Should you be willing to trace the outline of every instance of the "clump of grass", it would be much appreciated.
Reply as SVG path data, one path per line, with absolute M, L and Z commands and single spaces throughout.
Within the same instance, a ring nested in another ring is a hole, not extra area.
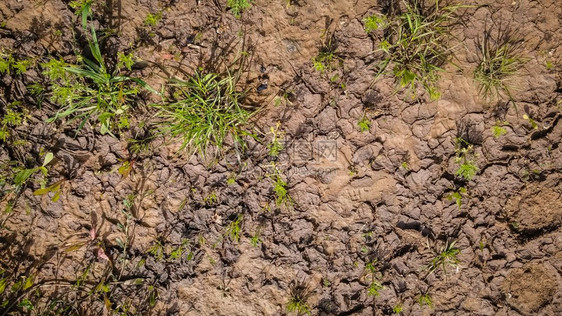
M 170 102 L 160 107 L 159 117 L 163 119 L 164 126 L 162 132 L 173 137 L 178 137 L 182 139 L 181 149 L 186 149 L 191 152 L 197 151 L 204 157 L 208 155 L 210 147 L 214 149 L 210 156 L 215 157 L 220 153 L 225 143 L 229 138 L 243 148 L 245 147 L 244 136 L 254 136 L 243 128 L 248 124 L 253 112 L 242 107 L 244 93 L 237 91 L 236 84 L 237 79 L 229 73 L 223 76 L 215 73 L 204 73 L 199 71 L 186 80 L 173 79 L 171 85 L 174 91 Z
M 309 287 L 305 284 L 301 282 L 293 282 L 290 287 L 290 297 L 288 302 L 286 308 L 288 312 L 295 312 L 299 315 L 311 315 L 311 311 L 310 307 L 307 302 L 311 294 Z
M 401 13 L 396 16 L 371 16 L 364 20 L 366 32 L 382 28 L 385 34 L 379 49 L 384 55 L 384 59 L 379 65 L 379 71 L 375 79 L 386 73 L 391 73 L 395 78 L 399 87 L 409 89 L 414 99 L 417 86 L 422 86 L 429 94 L 432 100 L 438 99 L 440 95 L 437 84 L 442 66 L 448 62 L 452 53 L 452 49 L 449 45 L 451 34 L 451 28 L 458 20 L 456 13 L 459 9 L 468 6 L 456 5 L 442 6 L 438 0 L 432 1 L 432 5 L 425 5 L 425 1 L 411 0 L 402 0 L 403 8 Z M 390 66 L 391 70 L 387 71 Z
M 447 272 L 447 267 L 451 267 L 456 268 L 461 261 L 456 257 L 460 253 L 460 249 L 455 247 L 456 240 L 450 243 L 447 241 L 445 245 L 438 251 L 436 255 L 427 266 L 429 273 L 432 273 L 441 268 L 444 274 L 448 273 Z
M 498 40 L 493 40 L 489 31 L 486 31 L 480 44 L 479 59 L 478 65 L 474 71 L 474 79 L 479 85 L 478 93 L 486 100 L 489 101 L 506 97 L 515 105 L 511 92 L 510 81 L 513 77 L 524 65 L 528 60 L 521 55 L 521 41 L 505 32 L 501 33 Z
M 227 5 L 232 13 L 236 18 L 240 18 L 242 13 L 251 7 L 251 2 L 252 4 L 253 0 L 227 0 Z

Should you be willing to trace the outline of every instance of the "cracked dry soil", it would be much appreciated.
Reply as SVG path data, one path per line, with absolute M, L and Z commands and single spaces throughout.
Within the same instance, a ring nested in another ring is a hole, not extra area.
M 0 307 L 0 314 L 54 314 L 46 306 L 70 306 L 63 315 L 109 315 L 112 310 L 134 315 L 297 315 L 286 310 L 291 291 L 300 286 L 312 315 L 391 315 L 395 307 L 402 306 L 402 315 L 562 315 L 562 122 L 561 118 L 562 82 L 562 3 L 558 0 L 493 0 L 467 1 L 466 21 L 455 33 L 456 66 L 448 65 L 439 82 L 442 98 L 432 102 L 424 95 L 413 101 L 407 93 L 395 93 L 393 80 L 387 77 L 373 84 L 379 55 L 373 53 L 381 39 L 365 34 L 362 19 L 394 3 L 388 0 L 299 0 L 288 6 L 286 1 L 257 0 L 238 20 L 227 10 L 226 1 L 170 0 L 166 1 L 126 0 L 104 2 L 120 13 L 95 12 L 98 29 L 119 28 L 117 33 L 105 37 L 105 47 L 116 52 L 134 49 L 136 56 L 151 63 L 135 72 L 154 86 L 162 82 L 163 69 L 190 71 L 201 65 L 218 67 L 244 49 L 250 61 L 243 80 L 251 90 L 248 102 L 261 107 L 253 122 L 260 138 L 249 141 L 249 150 L 243 158 L 229 155 L 210 168 L 196 156 L 176 154 L 177 145 L 166 139 L 155 139 L 149 152 L 138 155 L 127 178 L 117 171 L 130 156 L 126 135 L 111 137 L 86 127 L 74 138 L 72 128 L 44 122 L 53 114 L 52 106 L 37 107 L 25 87 L 38 80 L 39 72 L 31 69 L 22 75 L 0 75 L 2 115 L 7 104 L 18 100 L 30 107 L 28 118 L 16 131 L 26 143 L 16 148 L 0 144 L 0 160 L 7 162 L 30 154 L 38 162 L 44 150 L 55 154 L 49 173 L 49 183 L 64 179 L 59 201 L 32 194 L 39 186 L 31 183 L 20 195 L 12 212 L 1 214 L 0 243 L 0 269 L 7 275 L 33 278 L 33 285 L 19 301 Z M 80 32 L 75 14 L 66 0 L 5 0 L 0 3 L 0 49 L 39 59 L 52 55 L 72 58 L 76 45 L 72 32 Z M 478 39 L 490 25 L 509 25 L 522 39 L 527 63 L 513 79 L 515 108 L 505 101 L 490 105 L 479 97 L 472 73 L 477 64 Z M 459 136 L 473 144 L 478 172 L 470 182 L 456 177 L 455 141 Z M 442 248 L 453 241 L 458 249 L 459 266 L 431 273 L 425 268 Z M 330 36 L 341 64 L 323 74 L 313 69 L 312 60 Z M 292 207 L 276 207 L 270 165 L 273 160 L 284 176 L 293 202 Z M 276 159 L 268 156 L 269 128 L 278 122 L 284 135 L 285 148 Z M 373 275 L 369 265 L 374 265 L 382 288 L 377 296 L 368 295 Z M 142 23 L 147 14 L 162 11 L 162 20 L 151 28 Z M 140 105 L 131 126 L 152 116 Z M 460 207 L 449 197 L 461 187 L 467 188 Z M 505 122 L 505 134 L 496 138 L 491 131 L 496 122 Z M 241 231 L 238 242 L 228 234 L 238 217 Z M 364 115 L 372 122 L 370 130 L 362 133 L 357 125 Z M 20 304 L 24 296 L 35 303 L 31 311 Z M 419 304 L 423 294 L 431 296 L 431 306 Z M 523 115 L 533 118 L 536 128 Z

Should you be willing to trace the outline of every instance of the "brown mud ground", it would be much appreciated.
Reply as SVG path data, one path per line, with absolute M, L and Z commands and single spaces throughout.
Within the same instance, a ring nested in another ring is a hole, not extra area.
M 252 91 L 247 103 L 261 107 L 253 122 L 260 141 L 251 141 L 244 157 L 228 156 L 210 168 L 195 156 L 176 155 L 176 145 L 166 139 L 154 139 L 150 151 L 136 156 L 128 178 L 117 171 L 130 156 L 127 140 L 132 135 L 104 136 L 86 126 L 75 138 L 71 127 L 44 123 L 55 111 L 47 102 L 39 109 L 25 87 L 39 80 L 39 73 L 32 68 L 22 75 L 0 75 L 2 115 L 6 104 L 19 100 L 30 109 L 26 121 L 14 131 L 26 142 L 17 147 L 0 146 L 0 159 L 4 162 L 31 155 L 38 164 L 42 153 L 51 151 L 55 157 L 49 166 L 49 184 L 63 179 L 61 198 L 53 203 L 48 196 L 34 196 L 38 184 L 31 184 L 19 195 L 12 213 L 1 215 L 0 267 L 10 279 L 2 298 L 10 301 L 0 309 L 0 314 L 68 314 L 101 315 L 128 309 L 130 315 L 296 315 L 286 310 L 292 292 L 300 291 L 312 315 L 390 315 L 394 306 L 402 305 L 402 315 L 562 315 L 562 124 L 561 113 L 562 83 L 562 3 L 558 0 L 482 0 L 469 3 L 483 6 L 466 10 L 466 22 L 455 33 L 456 66 L 448 65 L 439 82 L 442 98 L 411 100 L 406 93 L 394 93 L 393 79 L 385 78 L 372 85 L 376 71 L 378 39 L 365 33 L 361 19 L 393 2 L 369 0 L 301 0 L 287 7 L 285 0 L 257 0 L 238 20 L 229 12 L 225 1 L 168 0 L 108 0 L 112 10 L 95 10 L 98 29 L 118 30 L 103 39 L 104 50 L 131 51 L 148 63 L 134 73 L 156 86 L 168 75 L 192 73 L 197 66 L 220 68 L 241 54 L 249 57 L 243 80 Z M 0 46 L 21 57 L 46 58 L 49 54 L 74 59 L 75 33 L 80 33 L 79 21 L 66 0 L 3 0 L 0 4 Z M 486 29 L 507 25 L 521 37 L 527 62 L 512 81 L 517 110 L 506 101 L 489 104 L 480 98 L 471 72 L 476 66 L 477 41 Z M 455 139 L 460 136 L 472 143 L 479 170 L 471 182 L 455 177 Z M 430 273 L 425 267 L 448 242 L 460 249 L 458 266 Z M 312 60 L 329 38 L 341 63 L 323 75 L 313 68 Z M 287 184 L 293 203 L 290 207 L 275 207 L 271 161 L 275 161 Z M 276 160 L 268 156 L 269 129 L 278 122 L 285 135 L 285 148 Z M 151 113 L 140 104 L 132 126 L 151 119 Z M 162 20 L 150 27 L 142 24 L 148 13 L 162 12 Z M 507 122 L 505 135 L 495 138 L 490 128 L 498 121 Z M 467 189 L 460 207 L 448 197 L 462 186 Z M 367 295 L 373 276 L 383 285 L 378 296 Z M 369 132 L 360 132 L 357 122 L 365 115 L 373 123 Z M 236 219 L 241 217 L 239 242 L 231 237 Z M 9 287 L 17 281 L 29 279 L 25 291 Z M 431 306 L 418 303 L 424 293 L 431 297 Z M 24 299 L 35 305 L 31 311 Z M 535 129 L 523 113 L 536 123 Z

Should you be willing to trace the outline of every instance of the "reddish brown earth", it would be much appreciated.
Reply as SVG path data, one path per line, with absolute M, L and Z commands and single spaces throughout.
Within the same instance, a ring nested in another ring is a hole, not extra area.
M 115 51 L 132 51 L 150 64 L 134 73 L 156 87 L 167 74 L 191 73 L 196 66 L 221 68 L 245 50 L 251 58 L 243 80 L 251 90 L 250 103 L 261 108 L 253 122 L 260 141 L 251 141 L 249 153 L 238 161 L 230 155 L 210 168 L 195 156 L 176 154 L 177 144 L 168 139 L 155 139 L 150 152 L 138 156 L 128 178 L 116 171 L 129 156 L 126 134 L 115 138 L 85 127 L 75 138 L 70 127 L 44 123 L 54 112 L 53 106 L 37 107 L 25 87 L 39 79 L 38 71 L 31 69 L 22 75 L 0 75 L 0 113 L 9 102 L 22 101 L 29 110 L 28 119 L 16 131 L 26 143 L 16 148 L 0 145 L 0 159 L 3 163 L 30 155 L 38 165 L 42 150 L 55 153 L 49 172 L 49 183 L 64 179 L 60 201 L 51 202 L 49 197 L 32 195 L 39 185 L 30 184 L 18 199 L 13 211 L 0 216 L 0 268 L 12 281 L 33 276 L 29 291 L 10 296 L 8 289 L 0 297 L 11 302 L 0 309 L 0 315 L 26 313 L 20 302 L 27 298 L 36 306 L 29 314 L 56 314 L 47 310 L 47 305 L 70 306 L 64 314 L 103 315 L 132 306 L 128 314 L 161 315 L 296 315 L 285 310 L 295 284 L 307 284 L 307 303 L 313 315 L 390 315 L 397 304 L 403 305 L 402 315 L 562 315 L 562 119 L 562 6 L 559 0 L 467 1 L 480 7 L 467 9 L 465 25 L 455 31 L 456 67 L 449 65 L 440 80 L 441 99 L 412 101 L 406 93 L 395 93 L 392 77 L 372 83 L 376 72 L 378 39 L 365 34 L 361 20 L 392 2 L 368 0 L 301 0 L 287 8 L 286 1 L 257 0 L 238 20 L 227 10 L 225 1 L 170 0 L 166 1 L 130 0 L 113 2 L 112 19 L 98 10 L 95 15 L 99 28 L 119 28 L 118 33 L 107 38 L 105 48 Z M 5 0 L 0 3 L 0 47 L 21 56 L 45 59 L 50 55 L 74 58 L 74 32 L 80 32 L 78 19 L 65 0 Z M 477 41 L 486 29 L 507 25 L 521 36 L 527 63 L 512 80 L 517 111 L 506 102 L 487 104 L 478 95 L 472 72 L 477 62 Z M 267 145 L 277 121 L 286 136 L 286 148 L 276 160 L 294 200 L 293 208 L 276 208 Z M 455 139 L 460 136 L 474 144 L 479 172 L 466 184 L 455 177 Z M 312 59 L 331 34 L 342 66 L 322 75 L 312 67 Z M 460 249 L 458 267 L 429 274 L 425 267 L 448 241 Z M 376 260 L 382 288 L 378 297 L 368 296 L 369 277 L 365 265 Z M 240 242 L 227 238 L 228 226 L 242 213 Z M 147 13 L 163 10 L 163 19 L 152 29 L 142 25 Z M 460 208 L 447 197 L 462 185 L 468 189 Z M 498 121 L 507 121 L 505 136 L 494 137 L 490 128 Z M 356 125 L 364 114 L 373 122 L 369 132 L 362 133 Z M 149 121 L 152 114 L 139 104 L 136 122 Z M 433 306 L 420 306 L 417 298 L 425 292 L 431 296 Z M 107 291 L 90 292 L 102 281 L 108 285 Z M 286 94 L 289 99 L 276 107 L 274 98 Z M 538 125 L 535 130 L 522 115 L 530 116 Z M 250 239 L 258 233 L 261 241 L 255 248 Z M 183 253 L 174 259 L 172 252 L 183 246 Z M 126 240 L 129 245 L 124 253 L 120 242 Z M 125 199 L 131 199 L 133 206 L 126 209 Z M 267 80 L 267 90 L 256 91 Z M 329 80 L 337 73 L 339 82 Z

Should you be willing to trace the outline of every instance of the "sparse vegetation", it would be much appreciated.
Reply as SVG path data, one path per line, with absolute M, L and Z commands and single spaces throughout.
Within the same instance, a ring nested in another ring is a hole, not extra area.
M 458 5 L 442 6 L 440 0 L 430 1 L 433 5 L 426 5 L 426 1 L 410 0 L 402 0 L 403 9 L 400 14 L 393 16 L 383 16 L 377 15 L 366 18 L 365 27 L 367 32 L 382 28 L 385 34 L 377 50 L 383 53 L 383 61 L 378 64 L 379 70 L 376 79 L 386 73 L 391 73 L 401 88 L 408 88 L 414 99 L 416 96 L 416 89 L 419 85 L 426 90 L 432 100 L 439 99 L 440 95 L 437 84 L 443 66 L 449 61 L 453 49 L 450 45 L 451 29 L 458 21 L 457 10 L 467 6 Z M 390 66 L 391 70 L 387 71 Z
M 371 121 L 366 115 L 362 115 L 364 116 L 358 121 L 358 126 L 361 132 L 366 132 L 370 131 L 371 125 Z
M 459 166 L 456 171 L 455 175 L 459 176 L 469 182 L 476 174 L 479 170 L 478 166 L 476 165 L 474 152 L 473 149 L 473 145 L 469 143 L 464 139 L 460 137 L 456 139 L 456 154 L 455 161 Z
M 71 0 L 54 6 L 42 2 L 29 6 L 13 3 L 2 7 L 0 62 L 0 209 L 0 283 L 0 315 L 149 315 L 174 314 L 194 307 L 200 315 L 248 313 L 263 310 L 289 315 L 374 313 L 383 315 L 417 313 L 447 313 L 451 306 L 441 306 L 443 286 L 452 273 L 469 272 L 468 284 L 452 291 L 451 297 L 461 297 L 472 289 L 486 288 L 490 269 L 504 276 L 489 291 L 476 293 L 463 309 L 494 296 L 509 300 L 486 305 L 490 313 L 519 308 L 516 301 L 533 299 L 513 290 L 520 271 L 554 257 L 557 243 L 547 244 L 545 258 L 531 263 L 517 255 L 533 237 L 557 236 L 561 229 L 549 217 L 555 202 L 537 206 L 534 200 L 557 201 L 556 178 L 559 147 L 557 136 L 562 106 L 558 72 L 559 68 L 557 34 L 546 33 L 528 42 L 540 48 L 527 77 L 522 79 L 524 111 L 512 113 L 518 75 L 525 66 L 521 41 L 492 28 L 477 46 L 477 56 L 466 56 L 473 86 L 466 85 L 465 64 L 443 86 L 447 98 L 439 102 L 425 102 L 440 98 L 440 76 L 454 60 L 456 25 L 466 24 L 471 30 L 460 30 L 463 39 L 482 33 L 482 24 L 458 17 L 465 6 L 454 0 L 382 0 L 347 8 L 353 1 L 339 3 L 334 7 L 294 0 L 253 8 L 254 0 L 199 1 L 160 1 L 147 8 L 136 2 Z M 499 26 L 512 16 L 495 12 L 514 12 L 510 4 L 490 1 L 476 16 Z M 543 10 L 526 38 L 557 23 L 553 10 Z M 555 291 L 546 288 L 537 306 L 556 311 L 559 306 Z M 471 99 L 476 93 L 487 101 L 497 100 L 495 108 L 481 107 Z M 518 10 L 546 8 L 546 4 L 518 2 Z M 501 271 L 505 257 L 515 259 L 512 271 Z M 487 210 L 486 206 L 499 199 L 504 209 Z M 425 253 L 418 244 L 421 235 L 428 237 Z M 311 47 L 311 36 L 321 33 L 317 48 Z M 394 102 L 397 91 L 413 99 Z M 355 9 L 369 10 L 367 15 L 348 14 Z M 426 216 L 442 218 L 428 227 Z M 309 277 L 310 283 L 289 281 Z M 458 137 L 450 141 L 456 123 Z M 508 185 L 494 185 L 501 178 Z
M 273 182 L 273 190 L 276 196 L 275 203 L 277 207 L 282 207 L 291 208 L 293 205 L 293 201 L 292 197 L 288 194 L 287 184 L 283 178 L 281 172 L 274 163 L 271 163 L 271 167 L 273 171 L 268 176 Z
M 92 25 L 91 30 L 91 39 L 88 39 L 90 52 L 95 60 L 91 60 L 84 56 L 78 56 L 78 64 L 70 64 L 61 59 L 52 58 L 48 62 L 42 63 L 43 73 L 50 82 L 49 93 L 51 102 L 58 105 L 61 109 L 48 122 L 52 122 L 61 119 L 70 118 L 70 121 L 80 120 L 78 131 L 87 123 L 94 119 L 99 125 L 101 134 L 112 133 L 114 127 L 125 128 L 129 126 L 128 119 L 129 111 L 132 106 L 132 100 L 139 92 L 141 87 L 156 93 L 158 93 L 140 79 L 123 75 L 118 67 L 111 69 L 107 66 L 101 52 L 96 32 Z M 83 8 L 83 29 L 88 31 L 87 18 L 90 14 L 88 5 Z M 128 55 L 119 55 L 123 58 L 117 65 L 128 65 L 129 69 L 131 65 L 130 61 L 132 57 Z
M 447 268 L 450 267 L 457 268 L 460 262 L 460 261 L 457 257 L 461 250 L 455 247 L 456 241 L 451 242 L 447 241 L 443 247 L 437 251 L 436 255 L 426 267 L 430 273 L 434 273 L 436 270 L 441 269 L 446 276 L 447 272 Z
M 495 137 L 493 138 L 498 138 L 506 134 L 507 132 L 507 131 L 503 126 L 507 125 L 509 123 L 507 122 L 502 122 L 498 121 L 491 127 L 492 135 Z
M 459 210 L 461 209 L 462 203 L 462 199 L 463 195 L 467 193 L 467 191 L 465 187 L 461 187 L 456 191 L 454 192 L 449 194 L 447 197 L 448 200 L 454 200 L 457 205 Z
M 370 279 L 369 285 L 367 291 L 367 296 L 375 296 L 375 297 L 380 295 L 380 291 L 384 289 L 384 286 L 380 282 L 381 275 L 377 267 L 378 261 L 375 260 L 366 264 L 365 269 L 366 277 Z
M 433 302 L 431 297 L 429 293 L 423 293 L 419 295 L 417 301 L 420 306 L 427 306 L 431 308 L 433 307 Z
M 271 140 L 268 146 L 269 155 L 272 157 L 278 157 L 280 152 L 284 149 L 283 140 L 285 133 L 279 130 L 281 123 L 277 122 L 275 127 L 270 127 Z
M 230 140 L 242 150 L 245 146 L 244 137 L 254 135 L 244 129 L 253 113 L 242 106 L 244 93 L 237 90 L 236 84 L 237 80 L 235 76 L 229 73 L 222 76 L 214 73 L 205 73 L 198 71 L 186 81 L 177 79 L 171 81 L 172 94 L 168 103 L 160 107 L 159 116 L 162 120 L 162 134 L 180 138 L 182 142 L 181 149 L 185 149 L 192 153 L 197 150 L 202 156 L 214 158 L 220 155 L 225 143 Z
M 250 8 L 253 1 L 254 0 L 227 0 L 227 5 L 232 13 L 236 18 L 240 18 L 243 12 Z
M 308 304 L 308 299 L 311 294 L 310 290 L 306 284 L 299 282 L 294 282 L 290 287 L 290 297 L 286 308 L 288 312 L 296 312 L 296 316 L 303 315 L 311 315 L 311 310 Z
M 515 38 L 506 32 L 500 34 L 499 39 L 494 41 L 492 38 L 491 31 L 486 31 L 480 44 L 479 58 L 480 60 L 474 72 L 474 79 L 479 85 L 479 93 L 484 99 L 489 101 L 495 99 L 506 97 L 515 105 L 511 92 L 511 86 L 510 81 L 517 72 L 523 67 L 527 60 L 520 54 L 522 41 Z

